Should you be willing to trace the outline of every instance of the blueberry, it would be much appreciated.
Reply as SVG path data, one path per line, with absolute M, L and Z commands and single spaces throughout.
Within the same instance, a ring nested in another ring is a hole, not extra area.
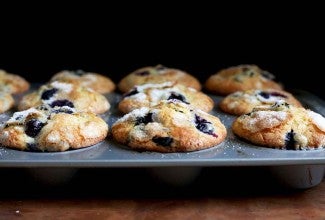
M 74 73 L 74 74 L 78 76 L 82 76 L 82 75 L 86 74 L 86 72 L 82 70 L 77 70 L 72 72 Z
M 65 99 L 63 100 L 57 100 L 51 103 L 50 105 L 53 109 L 55 106 L 61 107 L 63 106 L 67 106 L 73 108 L 74 108 L 74 104 L 70 101 Z
M 59 90 L 56 88 L 51 88 L 53 89 L 46 90 L 42 93 L 41 98 L 43 100 L 48 100 Z
M 41 130 L 45 124 L 36 119 L 32 119 L 28 121 L 27 120 L 25 127 L 25 132 L 28 136 L 32 137 L 36 137 Z
M 122 96 L 127 97 L 128 97 L 139 93 L 137 89 L 135 89 L 137 88 L 133 89 L 127 93 L 126 93 Z
M 46 105 L 40 105 L 42 106 L 38 106 L 37 109 L 44 111 L 48 111 L 49 110 Z
M 27 150 L 33 152 L 39 152 L 42 151 L 38 148 L 37 144 L 33 143 L 32 144 L 28 143 L 27 144 Z
M 191 103 L 187 102 L 185 96 L 182 96 L 184 95 L 178 93 L 172 92 L 170 96 L 169 96 L 167 100 L 174 99 L 176 99 L 182 101 L 184 103 L 189 104 Z
M 259 95 L 266 99 L 269 99 L 270 97 L 270 93 L 269 93 L 262 91 L 258 93 L 260 94 Z
M 136 118 L 135 126 L 136 125 L 143 124 L 147 124 L 151 122 L 153 122 L 152 115 L 152 113 L 149 113 L 143 117 L 140 117 Z
M 56 109 L 51 112 L 56 114 L 61 113 L 72 114 L 73 112 L 71 109 L 67 108 L 58 108 L 60 109 Z
M 22 119 L 23 117 L 23 115 L 20 115 L 16 117 L 15 120 L 17 121 Z
M 262 91 L 258 94 L 261 96 L 266 99 L 270 98 L 271 96 L 275 97 L 279 97 L 286 98 L 288 97 L 282 94 L 277 92 L 272 92 L 270 93 Z
M 150 72 L 148 71 L 142 71 L 140 72 L 136 72 L 135 75 L 141 76 L 145 76 L 150 74 Z
M 214 130 L 212 126 L 210 126 L 208 125 L 213 123 L 206 121 L 208 120 L 204 119 L 197 115 L 195 115 L 195 124 L 197 125 L 195 125 L 198 130 L 204 133 L 211 135 L 215 137 L 218 137 L 217 134 L 214 133 Z
M 170 146 L 172 144 L 173 140 L 173 138 L 169 137 L 158 137 L 156 136 L 152 138 L 152 141 L 158 145 L 160 145 L 166 147 Z
M 293 130 L 292 130 L 286 134 L 285 139 L 285 148 L 288 150 L 296 150 L 295 146 L 295 142 L 294 138 L 295 132 L 294 134 Z

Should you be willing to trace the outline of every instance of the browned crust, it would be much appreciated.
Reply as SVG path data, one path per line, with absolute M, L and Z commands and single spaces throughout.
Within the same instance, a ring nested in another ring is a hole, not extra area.
M 157 74 L 151 74 L 144 76 L 140 76 L 136 75 L 136 73 L 144 71 L 151 71 L 156 67 L 149 66 L 138 69 L 124 77 L 118 84 L 118 89 L 123 92 L 126 92 L 133 88 L 136 85 L 140 85 L 150 83 L 157 84 L 167 82 L 173 82 L 181 84 L 195 89 L 199 91 L 201 90 L 201 85 L 199 81 L 193 76 L 181 70 L 168 68 L 164 74 L 163 75 Z
M 77 76 L 69 73 L 69 71 L 61 71 L 53 76 L 51 80 L 52 81 L 59 81 L 71 83 L 78 84 L 85 87 L 93 89 L 93 90 L 102 94 L 109 93 L 115 90 L 116 87 L 114 83 L 109 77 L 96 73 L 94 73 L 90 72 L 82 76 Z M 89 77 L 90 76 L 95 78 L 96 79 L 92 82 L 91 83 L 87 77 L 88 76 Z
M 186 99 L 190 104 L 192 106 L 206 112 L 210 112 L 213 108 L 214 106 L 214 102 L 210 97 L 203 93 L 199 91 L 189 89 L 186 87 L 182 85 L 174 85 L 172 86 L 165 87 L 169 89 L 171 88 L 177 88 L 180 90 L 181 94 L 185 96 Z M 135 109 L 143 107 L 148 107 L 153 106 L 153 104 L 148 96 L 149 96 L 151 90 L 154 90 L 152 88 L 148 89 L 147 89 L 143 92 L 147 95 L 147 99 L 143 100 L 138 100 L 130 98 L 125 98 L 120 101 L 118 107 L 119 110 L 124 113 L 127 113 Z
M 4 93 L 0 92 L 0 113 L 2 113 L 10 109 L 14 106 L 15 102 L 11 94 L 7 93 Z
M 71 84 L 73 87 L 70 93 L 58 92 L 58 99 L 66 99 L 72 101 L 77 111 L 81 111 L 92 112 L 97 114 L 101 114 L 107 111 L 110 107 L 108 100 L 103 95 L 99 93 L 80 86 L 76 84 Z M 25 110 L 29 108 L 38 106 L 42 104 L 41 95 L 48 87 L 46 85 L 39 88 L 39 90 L 26 95 L 22 98 L 18 105 L 18 110 Z
M 53 116 L 43 128 L 35 139 L 38 148 L 42 151 L 49 151 L 53 152 L 58 151 L 65 151 L 69 149 L 75 149 L 87 147 L 98 143 L 106 138 L 108 131 L 108 126 L 106 122 L 92 113 L 81 113 L 67 114 L 61 113 Z M 25 134 L 23 125 L 17 125 L 0 129 L 0 144 L 7 147 L 22 150 L 28 150 L 27 144 L 29 137 Z
M 221 110 L 227 113 L 235 115 L 239 115 L 246 114 L 250 112 L 256 107 L 260 105 L 266 106 L 267 105 L 271 106 L 274 103 L 264 103 L 260 102 L 257 104 L 249 102 L 241 95 L 240 97 L 233 97 L 232 95 L 233 93 L 227 96 L 220 101 L 219 106 Z M 276 92 L 284 95 L 288 97 L 285 100 L 287 103 L 298 107 L 302 107 L 301 103 L 295 98 L 292 94 L 282 90 L 266 89 L 267 90 L 262 90 L 260 91 L 270 92 L 268 93 Z M 254 95 L 256 90 L 246 90 L 248 91 L 242 91 L 245 93 L 243 94 Z M 229 105 L 235 105 L 235 107 L 231 108 L 230 109 Z
M 26 91 L 30 88 L 30 84 L 22 77 L 18 75 L 9 73 L 5 72 L 7 71 L 0 70 L 0 72 L 3 74 L 0 74 L 0 83 L 4 83 L 9 89 L 9 91 L 8 92 L 12 94 L 22 93 Z
M 225 139 L 227 132 L 225 127 L 217 117 L 201 112 L 195 110 L 191 111 L 187 108 L 180 107 L 176 105 L 169 106 L 165 104 L 160 104 L 154 108 L 156 108 L 161 110 L 158 116 L 160 122 L 164 128 L 163 130 L 152 129 L 148 128 L 154 123 L 150 123 L 146 125 L 146 138 L 141 140 L 133 137 L 129 134 L 134 129 L 134 122 L 121 122 L 117 123 L 112 126 L 112 136 L 116 141 L 126 145 L 133 149 L 144 151 L 173 152 L 187 152 L 201 150 L 213 147 L 221 143 Z M 211 122 L 217 133 L 217 137 L 198 131 L 192 122 L 194 115 L 194 113 Z M 188 123 L 181 126 L 175 123 L 172 116 L 175 112 L 172 108 L 177 108 L 177 111 L 183 111 L 188 117 Z M 171 146 L 167 147 L 158 145 L 151 140 L 154 136 L 163 137 L 172 137 L 173 139 Z
M 285 142 L 286 134 L 292 130 L 296 133 L 302 134 L 306 137 L 308 141 L 307 146 L 311 148 L 316 148 L 320 146 L 325 146 L 325 132 L 321 131 L 318 127 L 313 124 L 311 120 L 307 115 L 305 108 L 291 107 L 290 111 L 288 111 L 288 118 L 278 125 L 271 128 L 268 128 L 253 132 L 245 128 L 244 125 L 245 121 L 249 120 L 251 118 L 246 115 L 242 115 L 233 122 L 232 127 L 233 132 L 238 136 L 246 140 L 255 144 L 267 147 L 273 148 L 277 148 L 281 149 L 285 148 Z
M 262 80 L 259 74 L 254 75 L 256 76 L 246 78 L 241 82 L 234 80 L 235 75 L 242 72 L 243 66 L 238 66 L 236 67 L 231 67 L 220 71 L 215 74 L 210 76 L 205 83 L 205 88 L 211 92 L 223 95 L 227 95 L 234 92 L 239 91 L 243 91 L 253 89 L 273 89 L 282 90 L 282 85 L 279 84 L 271 80 Z M 260 73 L 263 70 L 254 65 L 244 65 L 253 70 L 257 73 Z

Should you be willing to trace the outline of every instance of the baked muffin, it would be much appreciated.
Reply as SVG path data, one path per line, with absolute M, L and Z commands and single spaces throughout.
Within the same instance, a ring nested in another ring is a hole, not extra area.
M 65 70 L 56 74 L 52 77 L 51 81 L 60 81 L 70 83 L 76 83 L 82 86 L 93 89 L 93 90 L 102 94 L 108 93 L 113 92 L 116 86 L 110 78 L 103 75 L 97 73 L 87 72 L 86 72 L 82 70 L 71 71 Z
M 13 107 L 15 103 L 13 98 L 12 95 L 6 92 L 2 92 L 0 89 L 0 113 L 2 113 L 8 110 Z
M 18 110 L 25 110 L 32 107 L 36 107 L 43 104 L 47 104 L 52 107 L 66 105 L 74 108 L 78 111 L 92 112 L 96 114 L 100 114 L 106 112 L 110 107 L 108 100 L 103 95 L 88 88 L 79 86 L 78 84 L 73 84 L 59 81 L 55 81 L 42 86 L 38 90 L 24 96 L 18 105 Z
M 185 104 L 178 100 L 173 99 L 166 101 L 162 101 L 157 105 L 149 108 L 147 107 L 136 109 L 122 117 L 112 125 L 112 135 L 115 140 L 120 143 L 128 146 L 133 149 L 143 151 L 174 152 L 184 152 L 195 151 L 213 147 L 221 143 L 226 138 L 226 128 L 217 117 L 209 114 Z
M 64 106 L 51 108 L 48 106 L 41 106 L 37 108 L 33 108 L 23 111 L 14 113 L 12 117 L 0 127 L 0 145 L 10 148 L 29 151 L 65 151 L 71 149 L 75 149 L 87 147 L 95 144 L 105 139 L 108 132 L 108 126 L 104 120 L 92 113 L 86 112 L 76 112 L 75 109 L 68 106 Z
M 238 66 L 232 67 L 224 69 L 213 75 L 209 77 L 205 84 L 205 88 L 211 92 L 223 95 L 227 95 L 239 91 L 243 91 L 253 89 L 260 89 L 262 90 L 267 89 L 271 89 L 282 90 L 282 85 L 274 81 L 275 76 L 266 71 L 261 69 L 255 65 L 242 65 Z
M 18 75 L 9 73 L 5 71 L 0 69 L 0 90 L 11 94 L 15 94 L 22 93 L 28 90 L 30 86 L 30 84 L 22 77 Z
M 145 84 L 136 86 L 123 96 L 125 97 L 120 101 L 118 106 L 119 110 L 124 113 L 127 113 L 135 109 L 143 107 L 151 107 L 158 104 L 162 100 L 167 100 L 176 99 L 186 104 L 189 104 L 196 108 L 200 109 L 203 111 L 208 112 L 212 110 L 214 106 L 213 100 L 208 96 L 203 93 L 191 88 L 183 86 L 183 85 L 170 82 L 158 84 Z
M 267 108 L 260 108 L 254 109 L 251 113 L 240 116 L 234 122 L 232 126 L 233 132 L 240 137 L 245 139 L 255 144 L 273 148 L 292 150 L 308 149 L 323 148 L 325 145 L 325 118 L 319 114 L 301 107 L 294 107 L 282 101 L 276 103 L 272 106 Z
M 253 108 L 260 106 L 265 106 L 263 107 L 272 106 L 276 102 L 283 100 L 289 104 L 301 107 L 301 103 L 290 93 L 284 91 L 271 89 L 265 90 L 253 90 L 239 91 L 231 94 L 225 97 L 219 104 L 220 109 L 225 112 L 230 114 L 237 115 L 247 114 L 253 110 Z
M 132 89 L 136 85 L 148 84 L 148 83 L 152 84 L 156 84 L 168 82 L 175 82 L 184 86 L 193 88 L 199 91 L 201 90 L 201 84 L 196 78 L 189 74 L 183 71 L 176 69 L 168 68 L 161 65 L 156 65 L 158 66 L 152 67 L 152 66 L 141 68 L 129 74 L 122 79 L 118 84 L 119 90 L 125 93 Z

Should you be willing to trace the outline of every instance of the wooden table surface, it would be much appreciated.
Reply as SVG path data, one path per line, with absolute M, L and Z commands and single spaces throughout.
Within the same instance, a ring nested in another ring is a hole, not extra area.
M 313 188 L 302 190 L 287 188 L 278 183 L 266 168 L 258 168 L 247 167 L 243 168 L 205 168 L 197 179 L 190 184 L 183 186 L 173 186 L 163 183 L 153 176 L 145 169 L 80 169 L 71 180 L 64 183 L 54 185 L 50 184 L 36 176 L 31 175 L 30 170 L 22 169 L 0 169 L 1 180 L 0 213 L 0 219 L 96 219 L 325 219 L 325 181 Z

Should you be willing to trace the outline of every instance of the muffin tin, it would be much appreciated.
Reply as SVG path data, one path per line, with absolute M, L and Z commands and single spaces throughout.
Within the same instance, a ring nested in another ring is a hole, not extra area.
M 181 173 L 183 179 L 182 183 L 187 183 L 195 178 L 203 167 L 230 166 L 263 166 L 271 171 L 272 174 L 282 182 L 291 187 L 298 188 L 307 188 L 312 187 L 320 183 L 323 179 L 325 168 L 325 149 L 301 151 L 293 151 L 272 149 L 258 146 L 248 143 L 234 136 L 231 130 L 231 125 L 235 117 L 221 112 L 216 104 L 211 114 L 218 116 L 227 128 L 228 134 L 226 140 L 219 145 L 205 150 L 187 153 L 171 153 L 141 152 L 133 151 L 127 147 L 114 142 L 111 137 L 107 137 L 105 141 L 87 148 L 71 151 L 50 153 L 26 152 L 0 147 L 0 167 L 49 168 L 47 169 L 39 169 L 46 175 L 50 170 L 61 169 L 56 175 L 61 172 L 64 177 L 74 174 L 76 168 L 89 167 L 95 168 L 104 167 L 108 168 L 115 167 L 124 167 L 151 168 L 153 173 L 160 176 L 168 182 L 177 184 Z M 293 91 L 293 94 L 301 101 L 304 106 L 325 116 L 325 105 L 324 101 L 313 95 L 305 91 Z M 111 126 L 121 115 L 117 109 L 117 104 L 121 98 L 121 94 L 116 93 L 106 95 L 112 106 L 108 113 L 101 115 Z M 0 115 L 0 122 L 4 121 L 10 117 L 11 112 Z M 210 95 L 213 99 L 217 104 L 222 98 L 221 96 Z M 33 171 L 37 172 L 37 168 Z

